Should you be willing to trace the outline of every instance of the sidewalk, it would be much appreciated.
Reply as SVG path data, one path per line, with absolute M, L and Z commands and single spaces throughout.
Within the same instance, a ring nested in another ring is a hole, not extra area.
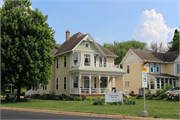
M 48 113 L 61 114 L 65 114 L 76 115 L 83 116 L 98 117 L 103 117 L 112 118 L 125 119 L 129 119 L 144 120 L 177 120 L 175 119 L 168 119 L 156 118 L 140 117 L 133 116 L 121 115 L 114 115 L 100 114 L 90 113 L 74 112 L 58 111 L 50 110 L 34 109 L 25 108 L 21 108 L 5 107 L 1 107 L 1 109 L 13 110 L 28 111 L 43 112 Z

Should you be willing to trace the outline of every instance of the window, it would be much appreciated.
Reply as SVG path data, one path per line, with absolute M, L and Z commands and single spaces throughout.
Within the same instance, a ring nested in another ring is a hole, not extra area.
M 89 77 L 84 77 L 84 88 L 89 88 Z
M 156 72 L 159 73 L 160 73 L 159 70 L 159 64 L 156 64 Z
M 47 90 L 47 85 L 45 86 L 43 86 L 43 90 Z
M 99 57 L 99 67 L 102 67 L 102 57 Z
M 107 63 L 106 62 L 106 57 L 104 57 L 104 66 L 105 68 Z
M 56 90 L 58 90 L 58 83 L 59 81 L 57 76 L 56 81 Z
M 179 74 L 179 69 L 180 71 L 179 67 L 180 65 L 178 63 L 177 65 L 177 74 Z
M 85 42 L 85 46 L 86 48 L 90 48 L 90 43 L 89 42 Z
M 90 66 L 90 55 L 86 54 L 84 54 L 84 66 Z
M 125 87 L 130 87 L 130 81 L 125 81 Z
M 150 85 L 151 89 L 155 89 L 154 84 L 155 86 L 154 82 L 154 79 L 150 79 Z
M 66 67 L 66 56 L 64 56 L 64 67 Z
M 79 77 L 75 76 L 73 78 L 73 88 L 78 88 L 78 78 Z
M 66 86 L 67 86 L 66 82 L 67 82 L 66 78 L 67 79 L 66 75 L 64 78 L 64 90 L 68 89 L 67 88 Z
M 150 63 L 151 66 L 150 67 L 151 73 L 153 73 L 153 63 Z
M 94 54 L 94 67 L 96 67 L 96 56 Z
M 100 87 L 102 88 L 106 88 L 107 86 L 107 77 L 101 77 L 100 82 Z
M 165 80 L 161 79 L 161 90 L 164 86 L 164 81 Z
M 130 66 L 129 65 L 125 66 L 127 67 L 126 71 L 127 69 L 127 74 L 131 73 L 130 72 Z
M 158 78 L 157 81 L 157 89 L 160 89 L 160 85 L 159 82 L 160 82 Z
M 78 61 L 78 54 L 73 54 L 73 62 L 75 65 Z
M 56 59 L 56 67 L 58 70 L 59 66 L 59 62 L 57 57 Z

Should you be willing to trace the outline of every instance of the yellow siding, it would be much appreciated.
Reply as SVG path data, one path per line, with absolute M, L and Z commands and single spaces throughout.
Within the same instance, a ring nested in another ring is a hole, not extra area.
M 166 71 L 167 67 L 166 69 L 166 64 L 162 64 L 161 62 L 161 73 L 167 73 L 167 69 Z
M 169 74 L 173 75 L 173 64 L 171 63 L 167 63 L 166 66 L 166 73 Z

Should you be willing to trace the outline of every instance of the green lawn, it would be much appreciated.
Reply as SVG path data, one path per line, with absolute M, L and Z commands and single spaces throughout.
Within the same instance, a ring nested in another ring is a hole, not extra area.
M 136 105 L 111 105 L 95 106 L 93 105 L 93 101 L 66 101 L 46 100 L 40 100 L 32 99 L 30 102 L 8 103 L 3 100 L 1 100 L 1 106 L 4 107 L 9 107 L 28 108 L 42 109 L 57 110 L 65 111 L 84 112 L 90 113 L 109 114 L 119 114 L 135 116 L 140 116 L 141 112 L 143 109 L 143 100 L 134 98 L 132 99 L 136 101 Z M 147 117 L 154 117 L 165 118 L 178 119 L 179 117 L 179 102 L 170 101 L 150 100 L 146 100 L 146 111 L 147 109 L 149 116 Z

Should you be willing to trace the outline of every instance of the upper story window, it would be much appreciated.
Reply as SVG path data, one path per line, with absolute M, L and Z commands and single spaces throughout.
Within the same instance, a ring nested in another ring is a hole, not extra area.
M 156 72 L 159 73 L 159 64 L 156 64 Z
M 150 63 L 150 71 L 152 74 L 154 70 L 153 69 L 153 63 Z
M 73 63 L 77 63 L 78 61 L 78 54 L 73 54 Z
M 66 62 L 67 64 L 66 60 L 66 56 L 64 56 L 64 67 L 66 67 Z
M 96 55 L 94 55 L 94 67 L 96 67 Z
M 99 67 L 102 67 L 102 57 L 99 57 Z
M 90 43 L 89 42 L 85 42 L 85 46 L 86 48 L 90 48 Z
M 84 66 L 90 66 L 90 55 L 86 54 L 84 54 Z
M 59 61 L 57 57 L 56 59 L 56 67 L 58 70 L 59 66 Z
M 107 67 L 107 61 L 105 56 L 104 59 L 104 67 Z
M 128 65 L 127 64 L 126 69 L 127 74 L 131 73 L 130 72 L 130 66 Z

